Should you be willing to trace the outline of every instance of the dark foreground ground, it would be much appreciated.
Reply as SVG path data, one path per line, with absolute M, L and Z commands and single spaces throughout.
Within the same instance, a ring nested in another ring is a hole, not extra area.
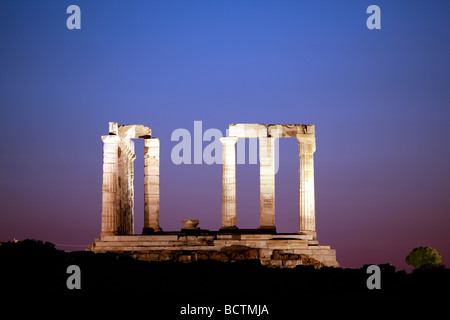
M 125 255 L 109 253 L 105 254 L 95 254 L 91 252 L 67 252 L 56 250 L 52 244 L 33 241 L 25 241 L 17 243 L 3 243 L 0 247 L 0 288 L 2 295 L 25 301 L 40 299 L 48 301 L 81 302 L 85 305 L 100 306 L 108 310 L 143 309 L 150 315 L 163 314 L 164 317 L 147 317 L 151 319 L 206 319 L 209 315 L 182 315 L 182 307 L 215 307 L 216 312 L 210 318 L 246 318 L 301 319 L 300 315 L 312 314 L 322 315 L 335 306 L 354 311 L 356 306 L 366 306 L 366 315 L 386 305 L 403 306 L 409 310 L 433 310 L 445 306 L 449 298 L 450 280 L 450 270 L 444 268 L 431 270 L 415 270 L 411 275 L 403 271 L 396 271 L 391 265 L 381 265 L 381 289 L 368 290 L 366 283 L 369 276 L 366 272 L 367 266 L 357 269 L 325 268 L 318 270 L 308 267 L 298 267 L 294 269 L 270 269 L 263 267 L 256 261 L 228 263 L 208 261 L 200 261 L 186 264 L 161 262 L 155 263 L 137 261 Z M 81 289 L 68 289 L 66 283 L 71 274 L 66 273 L 69 265 L 78 265 L 81 271 Z M 253 312 L 255 305 L 267 308 L 269 314 L 249 314 L 248 307 L 235 307 L 233 312 L 225 314 L 225 309 L 229 310 L 236 305 L 250 305 Z

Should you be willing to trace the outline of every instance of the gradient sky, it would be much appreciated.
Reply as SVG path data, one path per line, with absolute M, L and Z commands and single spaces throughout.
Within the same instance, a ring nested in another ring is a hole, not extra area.
M 165 231 L 181 229 L 181 219 L 198 218 L 202 228 L 218 230 L 221 219 L 221 165 L 174 165 L 169 155 L 176 143 L 169 138 L 176 128 L 185 128 L 192 132 L 195 119 L 203 122 L 203 129 L 218 128 L 224 133 L 229 123 L 315 123 L 317 147 L 315 159 L 317 229 L 319 242 L 337 250 L 337 259 L 343 267 L 359 267 L 367 263 L 389 263 L 408 270 L 403 258 L 416 246 L 433 246 L 440 252 L 446 265 L 450 266 L 450 40 L 450 1 L 305 1 L 269 0 L 35 1 L 1 0 L 0 9 L 0 240 L 35 238 L 60 244 L 87 245 L 100 235 L 101 209 L 102 147 L 101 135 L 108 134 L 108 121 L 149 126 L 161 141 L 161 226 Z M 285 139 L 280 142 L 280 169 L 276 177 L 276 224 L 279 232 L 297 232 L 298 149 L 295 139 Z M 259 224 L 259 166 L 247 164 L 237 166 L 238 228 L 256 228 Z M 136 229 L 140 233 L 143 225 L 143 141 L 136 140 Z M 66 8 L 73 3 L 81 7 L 81 30 L 68 30 Z M 381 30 L 368 30 L 366 9 L 371 3 L 381 7 Z M 84 247 L 57 246 L 62 249 L 80 250 Z

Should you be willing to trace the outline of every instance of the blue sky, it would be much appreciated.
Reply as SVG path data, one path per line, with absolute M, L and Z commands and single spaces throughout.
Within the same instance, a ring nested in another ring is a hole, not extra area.
M 450 250 L 448 232 L 450 205 L 449 103 L 450 99 L 450 3 L 446 1 L 212 1 L 15 1 L 5 0 L 0 3 L 0 145 L 3 151 L 0 155 L 0 241 L 15 238 L 37 238 L 57 243 L 88 244 L 100 233 L 102 135 L 107 134 L 108 121 L 149 126 L 161 141 L 161 224 L 164 230 L 179 230 L 183 218 L 199 218 L 201 227 L 214 230 L 220 226 L 221 167 L 217 165 L 173 165 L 169 154 L 176 143 L 170 140 L 171 133 L 179 127 L 193 132 L 194 120 L 203 121 L 203 129 L 216 128 L 225 131 L 229 123 L 315 123 L 317 136 L 316 169 L 316 200 L 318 240 L 337 249 L 338 261 L 345 266 L 390 262 L 404 268 L 404 256 L 414 247 L 428 245 L 436 247 L 448 265 Z M 280 143 L 281 168 L 277 176 L 277 228 L 283 232 L 295 232 L 298 217 L 296 200 L 298 153 L 295 141 L 287 140 Z M 238 188 L 238 226 L 258 227 L 258 165 L 240 165 L 237 170 Z M 137 140 L 136 181 L 136 230 L 142 228 L 142 162 L 143 145 Z M 81 30 L 68 30 L 66 9 L 71 3 L 81 7 Z M 366 9 L 371 3 L 381 7 L 381 30 L 368 30 Z

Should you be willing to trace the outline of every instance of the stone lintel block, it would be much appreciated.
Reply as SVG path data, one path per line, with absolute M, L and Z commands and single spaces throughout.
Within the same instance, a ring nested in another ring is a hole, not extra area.
M 268 125 L 264 124 L 241 123 L 237 124 L 230 124 L 229 127 L 229 131 L 228 133 L 230 137 L 247 138 L 254 138 L 267 137 L 267 126 Z
M 151 129 L 142 125 L 118 125 L 117 122 L 110 122 L 109 125 L 109 134 L 117 136 L 121 138 L 127 138 L 131 139 L 138 138 L 150 138 L 151 136 Z
M 314 136 L 315 134 L 315 128 L 314 124 L 310 124 L 306 125 L 302 124 L 270 124 L 268 127 L 268 134 L 270 137 L 283 138 L 296 138 L 299 136 L 307 135 Z

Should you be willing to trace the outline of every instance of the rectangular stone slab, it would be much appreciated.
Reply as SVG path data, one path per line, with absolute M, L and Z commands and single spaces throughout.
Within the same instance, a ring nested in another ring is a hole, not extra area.
M 229 137 L 248 138 L 252 138 L 267 137 L 267 126 L 268 125 L 264 124 L 241 123 L 237 124 L 230 124 L 229 127 Z
M 109 122 L 109 134 L 112 135 L 117 135 L 121 138 L 123 139 L 125 138 L 129 139 L 142 138 L 151 138 L 151 129 L 145 126 L 141 125 L 120 125 L 119 126 L 117 122 Z
M 270 137 L 283 138 L 297 138 L 298 135 L 311 134 L 315 134 L 315 129 L 313 124 L 306 125 L 302 124 L 272 124 L 268 126 L 268 134 Z

